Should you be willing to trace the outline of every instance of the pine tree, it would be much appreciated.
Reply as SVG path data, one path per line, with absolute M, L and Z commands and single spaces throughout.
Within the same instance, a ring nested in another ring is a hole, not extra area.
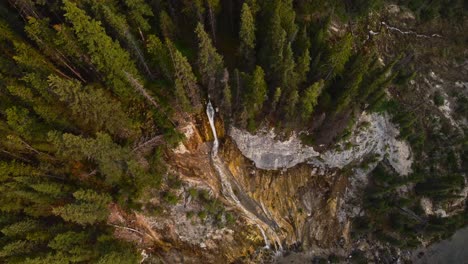
M 296 113 L 296 108 L 299 101 L 299 94 L 297 90 L 293 90 L 289 95 L 288 102 L 285 106 L 285 113 L 286 117 L 292 119 L 295 117 Z
M 218 54 L 215 48 L 212 44 L 211 40 L 207 33 L 205 32 L 201 23 L 198 23 L 195 31 L 198 37 L 198 69 L 201 74 L 202 78 L 202 84 L 208 87 L 208 91 L 214 93 L 215 98 L 218 98 L 219 93 L 216 89 L 218 85 L 217 84 L 220 80 L 223 73 L 223 60 L 222 56 Z
M 94 161 L 97 163 L 100 173 L 105 176 L 106 181 L 110 184 L 118 184 L 124 173 L 126 162 L 130 160 L 128 150 L 114 143 L 109 135 L 98 132 L 95 139 L 91 138 L 89 139 L 69 134 L 60 134 L 56 132 L 49 132 L 49 140 L 57 149 L 59 156 L 71 160 L 80 160 L 89 159 Z
M 321 81 L 316 82 L 307 88 L 304 92 L 301 98 L 301 106 L 302 104 L 301 111 L 302 119 L 305 120 L 311 119 L 310 118 L 318 101 L 318 99 L 320 95 L 324 85 L 324 80 L 319 80 Z
M 285 48 L 285 50 L 283 53 L 283 61 L 281 70 L 280 75 L 280 81 L 281 87 L 283 87 L 291 92 L 295 90 L 297 90 L 298 82 L 298 76 L 295 70 L 296 69 L 296 65 L 294 59 L 294 55 L 292 50 L 291 43 L 288 43 Z
M 35 129 L 34 126 L 35 125 L 33 119 L 29 115 L 29 110 L 24 108 L 14 106 L 14 107 L 10 108 L 6 110 L 7 123 L 17 134 L 26 139 L 31 139 L 32 135 L 32 130 Z
M 86 231 L 80 232 L 69 231 L 67 232 L 58 234 L 48 243 L 48 247 L 55 251 L 65 259 L 73 263 L 80 262 L 86 262 L 92 260 L 95 256 L 95 250 L 90 245 L 92 241 L 89 235 Z
M 293 8 L 293 0 L 280 0 L 279 3 L 279 8 L 282 28 L 286 31 L 287 41 L 292 42 L 295 38 L 298 30 L 298 26 L 295 23 L 296 14 Z
M 83 123 L 85 127 L 90 127 L 95 131 L 105 130 L 112 134 L 127 137 L 136 133 L 131 121 L 124 112 L 119 102 L 111 99 L 107 93 L 99 88 L 91 87 L 83 88 L 79 82 L 71 80 L 67 80 L 54 76 L 49 76 L 49 83 L 53 93 L 57 95 L 58 100 L 68 105 L 68 108 L 71 112 L 73 120 L 78 123 Z
M 197 83 L 197 79 L 193 73 L 192 68 L 187 59 L 175 47 L 169 39 L 166 39 L 166 44 L 168 48 L 171 58 L 174 70 L 174 75 L 173 79 L 175 84 L 175 91 L 176 99 L 185 111 L 199 111 L 201 107 L 201 103 L 199 97 L 199 89 Z M 189 96 L 190 100 L 186 97 Z
M 240 44 L 239 50 L 242 57 L 245 61 L 249 62 L 250 66 L 254 63 L 255 53 L 255 21 L 252 13 L 248 4 L 244 3 L 242 7 L 241 13 L 240 30 L 239 34 Z
M 273 76 L 281 75 L 281 71 L 283 62 L 283 51 L 285 50 L 287 35 L 286 31 L 282 28 L 281 23 L 280 8 L 279 1 L 277 0 L 272 4 L 273 6 L 272 14 L 269 18 L 267 23 L 266 34 L 265 38 L 262 42 L 262 44 L 260 56 L 262 64 L 266 71 Z
M 174 69 L 169 50 L 161 41 L 157 36 L 153 35 L 149 35 L 147 42 L 147 49 L 153 61 L 157 66 L 158 71 L 168 80 L 172 80 L 174 75 Z
M 278 86 L 275 90 L 272 102 L 271 112 L 277 111 L 276 110 L 279 102 L 281 98 L 282 92 L 281 88 L 279 87 Z
M 255 118 L 262 109 L 263 105 L 267 98 L 267 85 L 265 79 L 265 74 L 263 70 L 260 66 L 256 66 L 256 67 L 250 80 L 248 86 L 249 91 L 246 97 L 246 107 L 245 107 L 249 114 L 250 118 Z
M 68 204 L 64 206 L 54 208 L 53 212 L 57 215 L 61 217 L 66 221 L 68 221 L 83 225 L 96 224 L 94 223 L 105 221 L 109 213 L 108 204 L 112 199 L 107 195 L 97 193 L 91 190 L 80 190 L 73 193 L 73 195 L 76 200 L 74 203 Z
M 297 56 L 296 59 L 297 63 L 295 71 L 296 71 L 298 78 L 298 82 L 301 83 L 305 82 L 307 80 L 307 76 L 310 70 L 311 57 L 309 52 L 310 46 L 310 42 L 307 30 L 305 25 L 300 32 L 299 37 L 295 43 L 295 48 Z
M 229 84 L 229 73 L 226 68 L 224 71 L 224 76 L 222 82 L 224 84 L 223 93 L 223 101 L 222 99 L 223 112 L 227 117 L 231 116 L 232 108 L 232 95 L 231 88 Z
M 105 80 L 110 87 L 112 87 L 119 97 L 127 101 L 131 98 L 135 98 L 135 93 L 129 88 L 125 73 L 127 73 L 133 76 L 137 76 L 138 72 L 128 53 L 120 46 L 118 42 L 113 41 L 106 33 L 100 22 L 94 20 L 87 16 L 85 12 L 76 5 L 68 0 L 64 0 L 65 18 L 72 23 L 74 31 L 81 43 L 86 46 L 87 50 L 91 57 L 91 61 L 99 71 L 106 75 Z
M 123 1 L 125 5 L 128 9 L 129 15 L 130 20 L 134 22 L 137 27 L 143 31 L 148 31 L 152 28 L 151 27 L 146 17 L 151 17 L 154 15 L 150 6 L 143 0 L 123 0 Z
M 326 70 L 328 69 L 327 78 L 333 78 L 336 76 L 341 74 L 345 70 L 345 65 L 351 56 L 352 52 L 352 34 L 346 34 L 345 36 L 333 45 L 330 51 L 325 64 Z
M 350 70 L 344 74 L 341 86 L 343 90 L 339 96 L 337 101 L 337 105 L 336 110 L 338 113 L 344 111 L 354 100 L 358 96 L 359 92 L 359 88 L 364 76 L 368 69 L 370 61 L 370 56 L 361 54 L 358 54 L 354 59 L 350 66 Z
M 172 19 L 169 15 L 164 9 L 160 14 L 159 16 L 160 28 L 164 38 L 174 39 L 176 37 L 177 33 L 177 28 Z

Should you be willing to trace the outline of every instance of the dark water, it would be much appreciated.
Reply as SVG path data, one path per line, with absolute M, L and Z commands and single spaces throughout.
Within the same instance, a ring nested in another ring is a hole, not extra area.
M 428 248 L 423 257 L 419 258 L 416 255 L 414 258 L 414 263 L 419 264 L 468 264 L 468 227 L 467 227 L 456 232 L 450 239 L 442 241 L 433 245 Z

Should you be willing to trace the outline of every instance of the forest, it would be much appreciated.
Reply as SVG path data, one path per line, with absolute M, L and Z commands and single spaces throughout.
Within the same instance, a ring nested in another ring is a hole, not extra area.
M 157 189 L 167 180 L 164 153 L 184 138 L 177 127 L 182 120 L 202 114 L 209 99 L 218 109 L 224 123 L 254 132 L 258 129 L 272 124 L 285 133 L 300 130 L 310 131 L 302 142 L 315 146 L 332 144 L 344 136 L 358 113 L 388 111 L 400 126 L 402 139 L 407 139 L 421 158 L 434 146 L 425 143 L 438 136 L 418 127 L 418 119 L 387 95 L 388 87 L 403 87 L 415 76 L 405 53 L 381 60 L 376 42 L 366 40 L 367 34 L 342 30 L 334 35 L 329 32 L 334 20 L 362 23 L 370 12 L 378 12 L 386 2 L 382 0 L 311 1 L 303 0 L 175 0 L 105 0 L 4 0 L 0 5 L 0 263 L 139 263 L 141 257 L 133 245 L 113 237 L 114 227 L 107 224 L 110 204 L 117 204 L 126 210 L 140 210 L 153 189 Z M 410 182 L 415 184 L 414 197 L 429 196 L 442 201 L 453 200 L 465 181 L 461 173 L 466 168 L 467 152 L 466 138 L 453 139 L 457 150 L 435 160 L 422 158 L 414 174 L 404 179 L 395 177 L 382 165 L 375 170 L 364 202 L 369 211 L 367 217 L 356 220 L 356 236 L 366 232 L 399 246 L 418 246 L 416 232 L 445 238 L 467 222 L 466 211 L 445 221 L 438 219 L 422 219 L 413 215 L 421 213 L 410 197 L 398 197 L 397 187 Z M 462 0 L 438 1 L 413 0 L 404 2 L 423 22 L 444 17 L 456 23 L 464 18 L 467 6 Z M 438 170 L 426 171 L 425 162 L 439 164 Z M 406 203 L 415 213 L 400 209 Z M 444 145 L 442 139 L 434 140 Z

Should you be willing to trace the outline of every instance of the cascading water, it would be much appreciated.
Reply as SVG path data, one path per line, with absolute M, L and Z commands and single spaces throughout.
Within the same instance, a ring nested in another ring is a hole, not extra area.
M 264 231 L 267 230 L 271 233 L 275 241 L 275 246 L 279 254 L 283 249 L 279 238 L 275 231 L 277 224 L 269 218 L 265 208 L 252 199 L 244 192 L 218 155 L 219 142 L 214 121 L 215 111 L 210 101 L 209 100 L 207 107 L 206 112 L 214 138 L 213 146 L 211 156 L 214 168 L 215 168 L 220 179 L 222 188 L 222 193 L 225 198 L 242 211 L 248 220 L 259 228 L 265 242 L 265 247 L 270 248 L 270 243 L 267 235 Z M 235 193 L 233 188 L 237 191 Z
M 218 140 L 216 128 L 214 122 L 214 118 L 215 112 L 213 107 L 211 103 L 211 101 L 209 101 L 206 111 L 209 121 L 212 132 L 214 137 L 214 141 L 212 151 L 212 156 L 217 156 L 217 154 L 219 146 L 219 142 Z

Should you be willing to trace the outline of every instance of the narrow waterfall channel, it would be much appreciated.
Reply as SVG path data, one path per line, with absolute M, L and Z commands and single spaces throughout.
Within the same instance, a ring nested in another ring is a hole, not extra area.
M 266 248 L 270 248 L 270 244 L 267 233 L 274 238 L 275 244 L 274 243 L 275 248 L 279 253 L 283 250 L 281 242 L 275 230 L 279 227 L 276 222 L 268 217 L 264 210 L 266 209 L 246 194 L 241 187 L 222 160 L 218 154 L 219 142 L 214 121 L 215 111 L 210 101 L 209 100 L 207 107 L 206 112 L 214 138 L 213 146 L 211 154 L 211 160 L 221 182 L 222 190 L 222 195 L 230 202 L 242 211 L 249 222 L 250 222 L 258 227 L 264 239 Z

